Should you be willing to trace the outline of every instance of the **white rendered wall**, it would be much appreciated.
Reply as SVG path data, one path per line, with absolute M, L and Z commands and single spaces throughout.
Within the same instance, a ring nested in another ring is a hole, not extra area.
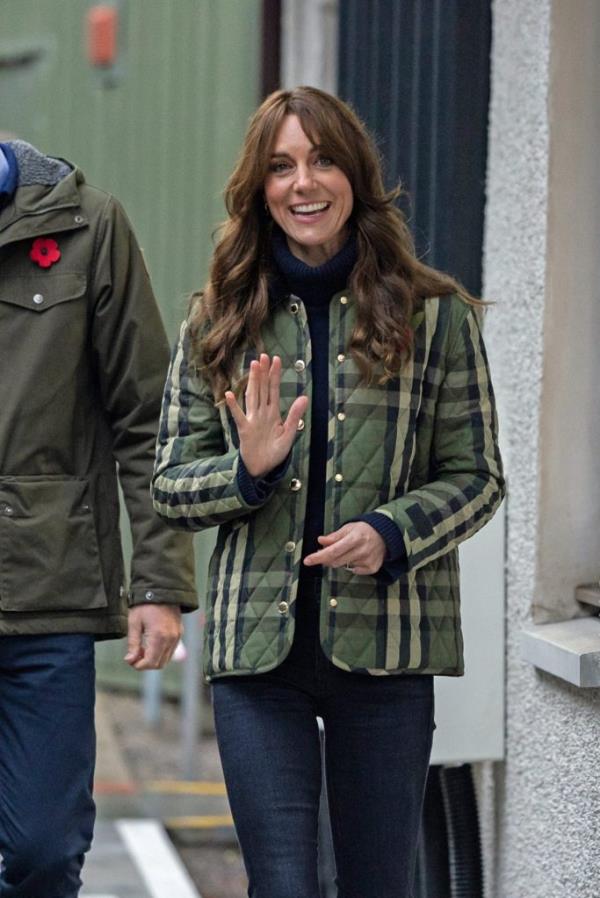
M 600 395 L 600 190 L 600 2 L 591 0 L 495 0 L 485 257 L 485 296 L 498 301 L 486 324 L 486 338 L 499 400 L 504 454 L 508 472 L 506 761 L 482 772 L 489 898 L 597 898 L 600 894 L 600 692 L 578 689 L 532 668 L 519 655 L 519 633 L 537 607 L 558 618 L 576 614 L 571 591 L 579 578 L 600 574 L 598 438 Z
M 338 0 L 282 0 L 282 47 L 281 86 L 288 89 L 301 85 L 311 85 L 335 94 L 337 85 L 338 45 Z

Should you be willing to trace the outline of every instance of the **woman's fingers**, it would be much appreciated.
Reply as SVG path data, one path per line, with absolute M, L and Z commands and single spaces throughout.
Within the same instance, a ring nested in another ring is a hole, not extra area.
M 239 405 L 233 392 L 231 391 L 226 391 L 224 395 L 224 399 L 238 429 L 239 430 L 242 425 L 246 423 L 246 417 Z
M 248 417 L 256 412 L 259 405 L 260 389 L 260 366 L 258 360 L 252 360 L 250 364 L 250 368 L 248 376 L 248 380 L 244 397 L 245 401 L 245 410 Z
M 282 368 L 280 356 L 275 355 L 271 361 L 268 384 L 268 404 L 276 406 L 277 411 L 279 411 L 280 405 L 280 394 L 281 374 Z
M 377 531 L 365 522 L 349 522 L 336 531 L 319 537 L 318 540 L 322 548 L 306 557 L 303 562 L 309 566 L 320 564 L 333 568 L 348 567 L 356 574 L 363 575 L 377 573 L 384 561 L 386 547 L 383 539 Z
M 258 359 L 254 360 L 250 363 L 250 368 L 245 396 L 246 412 L 247 416 L 256 414 L 260 409 L 265 409 L 270 404 L 276 405 L 279 411 L 279 392 L 281 376 L 281 360 L 275 355 L 272 361 L 267 353 L 261 353 Z
M 261 353 L 259 357 L 259 391 L 258 400 L 259 406 L 264 406 L 268 405 L 269 399 L 269 377 L 271 364 L 269 356 L 265 353 Z
M 294 400 L 288 412 L 284 425 L 284 429 L 287 435 L 293 437 L 296 433 L 300 419 L 305 415 L 308 405 L 308 397 L 304 396 L 300 396 Z
M 351 532 L 343 532 L 342 529 L 328 535 L 327 544 L 321 549 L 305 557 L 304 563 L 310 566 L 320 564 L 332 567 L 339 567 L 343 565 L 354 551 L 356 553 L 356 543 Z M 323 546 L 324 542 L 324 537 L 319 537 L 319 541 Z

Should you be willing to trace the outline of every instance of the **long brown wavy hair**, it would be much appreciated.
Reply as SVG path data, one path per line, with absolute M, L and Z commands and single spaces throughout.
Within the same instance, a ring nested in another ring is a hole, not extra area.
M 269 314 L 269 278 L 272 272 L 270 245 L 273 223 L 264 206 L 264 186 L 276 137 L 285 115 L 297 116 L 307 137 L 345 173 L 353 192 L 353 209 L 349 222 L 357 237 L 357 260 L 348 283 L 357 301 L 356 322 L 348 347 L 366 383 L 377 375 L 380 383 L 395 377 L 412 350 L 411 318 L 419 299 L 458 292 L 467 302 L 479 304 L 455 279 L 418 261 L 413 241 L 403 213 L 394 205 L 401 188 L 385 192 L 379 154 L 366 128 L 349 106 L 336 97 L 313 87 L 298 87 L 292 90 L 278 90 L 267 97 L 250 120 L 241 153 L 224 193 L 228 219 L 222 226 L 212 259 L 208 282 L 191 306 L 192 360 L 210 381 L 218 401 L 227 388 L 240 389 L 240 383 L 234 383 L 237 356 L 242 347 L 251 346 L 262 349 L 260 330 Z

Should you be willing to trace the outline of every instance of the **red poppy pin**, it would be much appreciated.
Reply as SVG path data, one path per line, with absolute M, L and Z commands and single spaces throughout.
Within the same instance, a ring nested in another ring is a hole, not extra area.
M 33 243 L 29 256 L 31 260 L 43 268 L 48 268 L 59 261 L 61 257 L 61 253 L 55 240 L 51 238 L 36 238 Z

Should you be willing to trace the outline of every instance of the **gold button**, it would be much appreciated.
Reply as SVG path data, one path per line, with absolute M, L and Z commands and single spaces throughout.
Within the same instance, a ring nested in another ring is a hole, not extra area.
M 287 541 L 285 545 L 285 551 L 289 553 L 295 552 L 294 551 L 296 547 L 296 543 L 293 541 Z
M 337 355 L 337 361 L 340 362 L 340 363 L 345 361 L 345 354 L 341 353 Z
M 343 412 L 338 412 L 337 417 L 338 420 L 340 421 L 344 421 L 346 417 L 345 413 Z
M 285 601 L 281 601 L 278 605 L 278 610 L 280 614 L 285 614 L 289 611 L 289 606 L 287 602 Z
M 340 297 L 340 302 L 341 304 L 346 305 L 348 302 L 348 298 L 347 296 L 344 296 Z
M 305 424 L 304 419 L 300 419 L 298 422 L 297 426 L 297 430 L 299 431 L 303 431 L 305 427 Z
M 302 484 L 300 480 L 296 478 L 293 478 L 290 483 L 290 490 L 296 492 L 300 490 L 302 486 Z
M 338 603 L 337 599 L 335 598 L 330 598 L 329 603 L 330 607 L 335 608 L 337 607 Z
M 337 473 L 334 478 L 336 482 L 340 482 L 343 481 L 343 476 L 341 473 Z
M 289 306 L 289 312 L 290 310 L 291 314 L 295 315 L 299 312 L 299 307 L 298 303 L 294 302 Z
M 296 371 L 296 372 L 300 373 L 304 371 L 306 366 L 304 361 L 300 359 L 294 363 L 294 367 Z

